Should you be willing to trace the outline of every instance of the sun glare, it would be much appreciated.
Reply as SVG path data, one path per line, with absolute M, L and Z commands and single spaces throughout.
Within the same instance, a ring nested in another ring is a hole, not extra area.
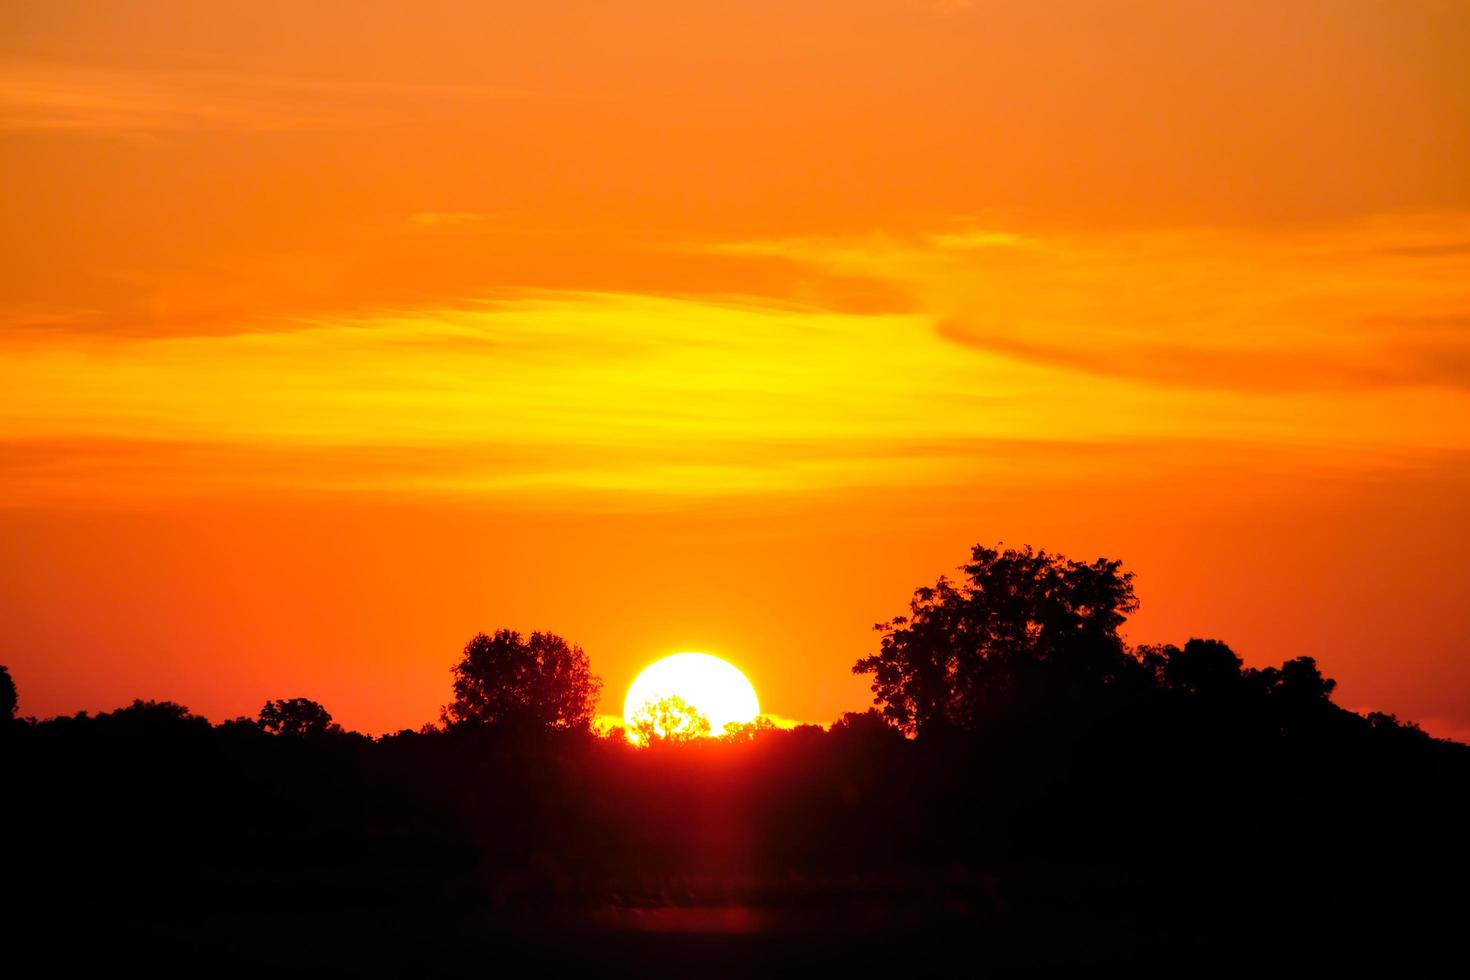
M 635 729 L 640 711 L 676 697 L 708 720 L 710 736 L 723 734 L 728 723 L 742 724 L 754 721 L 761 711 L 754 687 L 738 668 L 720 658 L 703 653 L 685 652 L 662 658 L 643 670 L 628 689 L 624 706 L 624 722 L 630 741 L 639 742 Z M 671 734 L 655 726 L 658 735 Z

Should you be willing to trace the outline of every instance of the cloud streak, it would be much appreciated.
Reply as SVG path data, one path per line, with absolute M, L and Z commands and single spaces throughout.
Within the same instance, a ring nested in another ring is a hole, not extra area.
M 236 72 L 147 68 L 118 68 L 54 62 L 0 61 L 0 131 L 102 131 L 127 132 L 214 131 L 249 133 L 391 125 L 396 119 L 409 118 L 426 104 L 470 105 L 487 100 L 519 100 L 540 95 L 528 90 L 489 85 L 424 84 L 279 75 L 260 72 Z
M 1223 229 L 1034 234 L 978 229 L 918 236 L 760 242 L 728 246 L 738 254 L 777 254 L 823 269 L 874 275 L 887 268 L 933 317 L 938 335 L 961 346 L 1067 370 L 1186 388 L 1255 392 L 1422 386 L 1470 387 L 1467 354 L 1470 349 L 1470 254 L 1461 249 L 1470 216 L 1456 213 L 1382 218 L 1272 232 Z
M 1450 384 L 1301 384 L 1289 361 L 1271 374 L 1256 362 L 1280 355 L 1281 347 L 1212 360 L 1200 347 L 1187 347 L 1196 363 L 1141 340 L 1099 362 L 1090 350 L 1065 354 L 966 334 L 958 344 L 926 314 L 843 312 L 751 297 L 714 298 L 544 291 L 458 308 L 304 320 L 288 331 L 18 345 L 0 366 L 9 405 L 0 420 L 5 479 L 15 497 L 60 499 L 104 487 L 107 494 L 213 494 L 230 485 L 340 492 L 466 493 L 506 499 L 554 493 L 614 493 L 660 499 L 728 494 L 774 494 L 866 486 L 936 486 L 1002 478 L 1018 466 L 1040 476 L 1028 445 L 1052 445 L 1062 468 L 1084 466 L 1085 457 L 1062 446 L 1259 446 L 1302 455 L 1337 453 L 1345 459 L 1468 449 L 1465 394 Z M 1453 317 L 1419 325 L 1425 363 L 1433 364 L 1464 325 Z

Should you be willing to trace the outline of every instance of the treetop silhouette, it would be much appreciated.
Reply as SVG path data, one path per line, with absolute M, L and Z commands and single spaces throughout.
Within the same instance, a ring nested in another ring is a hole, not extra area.
M 645 746 L 657 744 L 686 742 L 711 736 L 711 723 L 703 712 L 676 694 L 641 705 L 629 720 L 630 728 L 638 743 Z
M 533 632 L 526 638 L 517 631 L 502 629 L 491 635 L 478 633 L 465 645 L 461 660 L 452 668 L 454 700 L 441 711 L 444 723 L 451 728 L 484 725 L 508 725 L 537 729 L 590 730 L 602 681 L 591 672 L 588 658 L 581 648 L 550 632 Z
M 294 737 L 306 737 L 341 731 L 341 727 L 332 721 L 332 716 L 322 704 L 306 698 L 276 699 L 267 702 L 259 712 L 257 724 L 266 732 Z
M 16 687 L 8 670 L 4 665 L 0 665 L 0 723 L 9 722 L 15 717 L 18 701 Z
M 909 613 L 874 627 L 883 634 L 878 653 L 858 660 L 853 673 L 872 674 L 875 702 L 889 722 L 910 735 L 921 736 L 945 730 L 974 730 L 990 718 L 1015 710 L 1076 701 L 1140 673 L 1118 630 L 1137 606 L 1130 572 L 1123 572 L 1119 561 L 1080 562 L 1029 547 L 1003 550 L 976 545 L 958 583 L 945 577 L 914 592 Z

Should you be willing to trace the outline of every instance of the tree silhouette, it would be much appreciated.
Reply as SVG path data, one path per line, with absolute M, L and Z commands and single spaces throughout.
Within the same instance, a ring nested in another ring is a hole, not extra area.
M 454 701 L 443 709 L 443 720 L 450 728 L 493 724 L 543 728 L 586 730 L 590 728 L 602 682 L 590 669 L 588 658 L 581 648 L 550 632 L 532 632 L 528 638 L 513 630 L 498 630 L 492 637 L 479 632 L 465 646 L 461 661 L 452 668 Z
M 1139 659 L 1161 687 L 1183 691 L 1217 700 L 1239 694 L 1251 675 L 1244 673 L 1242 660 L 1228 645 L 1218 640 L 1190 639 L 1182 649 L 1173 645 L 1139 647 Z
M 889 724 L 882 713 L 875 709 L 871 708 L 863 712 L 846 712 L 831 724 L 829 730 L 835 739 L 843 740 L 872 741 L 888 740 L 899 738 L 893 726 Z
M 170 701 L 135 699 L 130 705 L 97 715 L 94 720 L 100 729 L 111 733 L 143 736 L 174 737 L 186 732 L 196 734 L 210 731 L 211 725 L 206 718 L 193 714 L 186 706 Z
M 724 727 L 724 731 L 719 737 L 722 742 L 733 744 L 743 744 L 753 742 L 767 733 L 778 731 L 778 727 L 768 718 L 762 715 L 749 722 L 727 722 Z
M 1285 661 L 1280 669 L 1268 668 L 1261 673 L 1268 679 L 1269 688 L 1276 696 L 1294 703 L 1306 705 L 1328 701 L 1337 682 L 1322 675 L 1313 657 L 1304 656 Z
M 260 728 L 270 733 L 296 737 L 316 736 L 341 730 L 340 726 L 333 723 L 331 714 L 320 703 L 304 698 L 268 700 L 259 712 L 258 723 Z
M 875 700 L 891 724 L 914 736 L 948 730 L 974 730 L 988 719 L 1013 710 L 1083 701 L 1101 689 L 1142 673 L 1117 632 L 1136 605 L 1131 574 L 1122 572 L 1118 561 L 1077 562 L 1030 548 L 1001 550 L 976 545 L 959 584 L 941 576 L 934 586 L 916 589 L 908 614 L 875 626 L 883 635 L 878 653 L 858 660 L 853 673 L 872 674 Z
M 13 720 L 16 712 L 18 701 L 16 687 L 6 665 L 0 665 L 0 723 L 7 723 Z
M 696 707 L 687 703 L 681 696 L 674 695 L 641 705 L 629 720 L 631 730 L 637 743 L 643 745 L 689 742 L 695 739 L 707 737 L 711 734 L 711 725 L 707 717 Z

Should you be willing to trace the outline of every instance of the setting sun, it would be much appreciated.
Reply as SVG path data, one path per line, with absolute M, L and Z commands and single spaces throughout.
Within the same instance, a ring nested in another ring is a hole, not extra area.
M 0 960 L 113 974 L 138 952 L 212 972 L 303 963 L 368 977 L 409 964 L 517 974 L 903 974 L 1185 970 L 1285 962 L 1319 973 L 1427 974 L 1462 956 L 1470 905 L 1470 59 L 1470 0 L 744 0 L 734 3 L 663 0 L 0 0 L 0 838 L 6 848 Z
M 646 715 L 654 705 L 675 698 L 708 721 L 708 734 L 723 734 L 727 725 L 750 723 L 758 717 L 760 708 L 755 689 L 741 671 L 728 662 L 705 653 L 685 652 L 665 657 L 644 669 L 629 688 L 624 705 L 624 721 L 630 741 L 640 741 L 635 733 L 641 711 Z M 654 722 L 653 729 L 660 736 L 669 735 L 664 723 Z

